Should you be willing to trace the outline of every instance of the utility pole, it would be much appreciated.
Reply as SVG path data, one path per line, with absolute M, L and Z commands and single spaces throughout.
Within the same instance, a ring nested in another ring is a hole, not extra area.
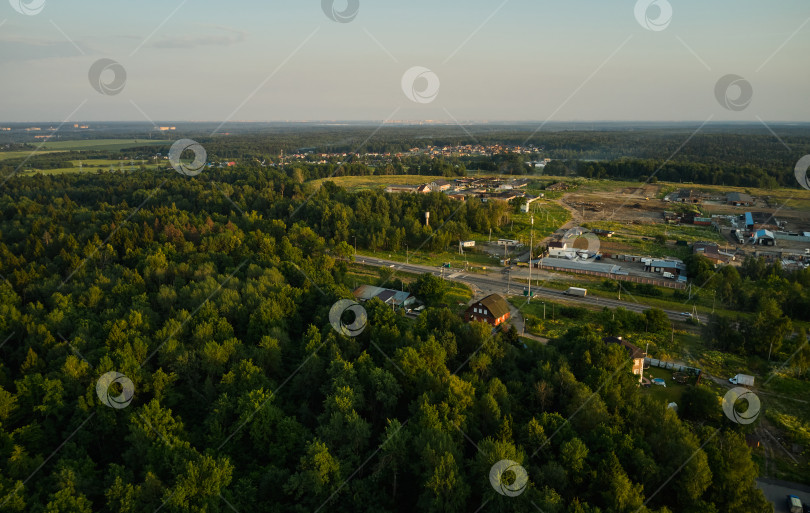
M 531 300 L 532 294 L 531 290 L 532 278 L 532 261 L 533 239 L 533 229 L 534 221 L 532 215 L 531 219 L 531 223 L 532 227 L 530 231 L 530 240 L 529 263 L 529 272 L 528 295 L 528 302 L 532 301 Z
M 357 254 L 357 238 L 355 234 L 354 239 L 354 248 L 355 258 Z
M 716 295 L 716 291 L 717 290 L 713 291 L 713 302 L 712 313 L 716 312 L 715 311 Z
M 409 251 L 407 243 L 406 244 L 406 264 L 410 263 L 409 262 Z
M 544 302 L 543 303 L 543 319 L 546 320 L 546 306 Z

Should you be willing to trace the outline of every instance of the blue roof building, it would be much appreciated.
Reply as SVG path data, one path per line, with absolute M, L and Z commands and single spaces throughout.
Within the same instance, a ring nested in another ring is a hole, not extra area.
M 751 212 L 746 212 L 745 215 L 745 224 L 748 229 L 753 229 L 754 225 L 754 222 L 753 217 Z

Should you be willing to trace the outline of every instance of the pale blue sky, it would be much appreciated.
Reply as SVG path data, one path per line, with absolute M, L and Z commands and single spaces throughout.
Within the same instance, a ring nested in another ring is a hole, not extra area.
M 810 121 L 810 66 L 810 4 L 805 0 L 756 1 L 748 0 L 671 0 L 673 16 L 669 26 L 660 32 L 645 30 L 634 17 L 635 0 L 445 0 L 438 7 L 435 0 L 360 0 L 359 14 L 351 23 L 335 23 L 322 12 L 320 0 L 239 0 L 220 2 L 198 0 L 72 1 L 47 0 L 44 10 L 33 16 L 20 15 L 5 1 L 0 4 L 1 121 L 60 121 L 76 110 L 70 120 L 166 120 L 235 121 L 428 119 L 437 120 L 682 120 L 787 121 Z M 119 95 L 103 96 L 91 87 L 87 75 L 92 63 L 103 57 L 119 61 L 127 71 L 127 86 Z M 738 112 L 723 109 L 714 97 L 715 83 L 730 72 L 750 80 L 755 93 L 748 108 Z M 422 104 L 411 102 L 401 90 L 401 76 L 414 65 L 433 70 L 442 85 L 434 102 Z M 337 0 L 339 10 L 347 1 Z

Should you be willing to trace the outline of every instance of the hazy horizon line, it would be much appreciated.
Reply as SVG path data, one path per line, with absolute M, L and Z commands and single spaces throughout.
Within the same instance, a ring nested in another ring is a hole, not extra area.
M 424 119 L 402 120 L 348 119 L 311 119 L 291 120 L 280 120 L 228 121 L 227 125 L 266 124 L 289 124 L 312 123 L 347 124 L 401 125 L 414 124 L 446 125 L 451 126 L 475 124 L 480 125 L 506 124 L 521 125 L 525 124 L 550 126 L 551 125 L 581 124 L 693 124 L 720 125 L 725 124 L 762 126 L 762 121 L 720 120 L 707 121 L 698 119 L 692 120 L 644 120 L 638 119 L 616 120 L 563 120 L 546 122 L 541 120 L 482 120 L 478 119 L 451 121 Z M 156 127 L 182 123 L 187 124 L 219 124 L 222 120 L 158 120 L 151 122 L 140 120 L 76 120 L 66 121 L 46 120 L 0 121 L 0 125 L 47 124 L 61 125 L 94 123 L 144 125 Z M 769 123 L 785 125 L 797 125 L 810 124 L 810 120 L 805 121 L 785 120 L 773 120 L 763 119 L 764 123 Z

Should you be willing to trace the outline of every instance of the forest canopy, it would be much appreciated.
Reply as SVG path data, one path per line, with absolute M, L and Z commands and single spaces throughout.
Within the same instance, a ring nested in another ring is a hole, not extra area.
M 328 183 L 314 194 L 298 181 L 274 169 L 216 170 L 196 180 L 169 173 L 111 173 L 13 178 L 0 194 L 0 510 L 17 512 L 266 511 L 475 511 L 486 503 L 486 511 L 603 512 L 758 512 L 769 506 L 753 481 L 758 473 L 740 426 L 717 414 L 700 413 L 686 419 L 641 394 L 622 348 L 602 342 L 602 326 L 571 330 L 547 346 L 523 347 L 514 331 L 493 332 L 485 323 L 466 323 L 448 309 L 435 305 L 414 321 L 374 300 L 365 304 L 369 325 L 356 337 L 346 336 L 332 327 L 329 312 L 336 301 L 352 297 L 346 275 L 351 265 L 350 239 L 356 235 L 361 246 L 395 248 L 406 242 L 443 246 L 473 230 L 481 233 L 500 222 L 502 207 L 471 201 L 462 206 L 440 195 L 396 196 L 372 192 L 351 193 Z M 490 483 L 491 469 L 505 459 L 526 470 L 525 488 L 516 498 L 501 494 Z M 97 388 L 100 377 L 116 372 L 110 392 L 124 401 L 111 408 Z M 441 289 L 424 277 L 419 289 L 441 304 Z M 425 209 L 434 212 L 436 231 L 417 222 Z

